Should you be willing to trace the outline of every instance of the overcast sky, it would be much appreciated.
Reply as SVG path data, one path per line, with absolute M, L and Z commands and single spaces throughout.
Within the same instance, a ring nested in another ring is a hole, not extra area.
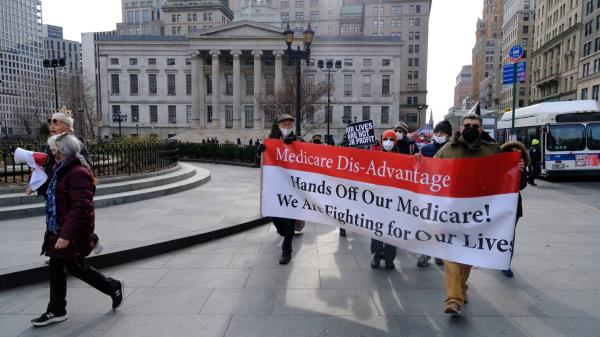
M 429 56 L 428 65 L 428 104 L 434 113 L 434 121 L 440 121 L 453 104 L 453 92 L 456 78 L 462 66 L 471 63 L 471 50 L 475 41 L 475 30 L 477 18 L 481 16 L 483 5 L 483 0 L 433 0 L 433 5 L 430 21 Z M 64 38 L 79 41 L 81 32 L 89 32 L 111 30 L 115 29 L 116 23 L 121 21 L 121 0 L 42 0 L 43 14 L 44 23 L 64 27 Z

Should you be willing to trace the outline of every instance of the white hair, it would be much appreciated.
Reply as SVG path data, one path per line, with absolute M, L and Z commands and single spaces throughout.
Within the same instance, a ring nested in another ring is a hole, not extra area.
M 85 166 L 89 168 L 90 167 L 85 159 L 80 153 L 82 145 L 75 135 L 71 133 L 67 133 L 59 135 L 53 136 L 48 139 L 48 143 L 50 147 L 56 149 L 63 157 L 67 158 L 71 157 L 75 157 Z

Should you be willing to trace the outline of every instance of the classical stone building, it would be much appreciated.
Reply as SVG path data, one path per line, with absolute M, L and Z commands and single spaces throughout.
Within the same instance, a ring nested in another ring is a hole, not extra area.
M 578 99 L 588 99 L 599 100 L 600 82 L 600 5 L 597 1 L 585 0 L 583 7 L 582 15 L 583 31 L 579 51 L 581 56 L 579 62 Z
M 535 5 L 535 0 L 506 0 L 504 4 L 504 12 L 502 44 L 502 65 L 512 63 L 508 54 L 511 47 L 515 45 L 523 46 L 524 56 L 521 62 L 526 62 L 526 68 L 525 83 L 517 83 L 517 90 L 516 107 L 523 107 L 529 105 L 530 94 L 531 90 L 531 64 L 529 55 L 533 46 Z M 505 111 L 512 108 L 513 97 L 512 93 L 513 85 L 503 85 L 501 95 L 500 110 Z
M 231 140 L 264 137 L 270 129 L 274 116 L 260 107 L 256 99 L 294 80 L 294 67 L 287 64 L 282 52 L 286 47 L 282 37 L 282 29 L 245 20 L 184 36 L 160 36 L 139 38 L 134 36 L 100 36 L 97 41 L 100 84 L 98 90 L 101 103 L 100 110 L 103 122 L 102 133 L 106 137 L 118 134 L 118 124 L 112 117 L 119 114 L 127 117 L 121 122 L 122 134 L 148 134 L 162 137 L 178 135 L 180 139 L 198 140 L 208 137 L 217 137 L 222 140 Z M 302 65 L 304 80 L 315 83 L 326 80 L 326 74 L 315 66 L 322 60 L 334 59 L 343 62 L 343 69 L 333 73 L 331 132 L 339 142 L 347 121 L 373 119 L 379 132 L 391 128 L 400 118 L 402 84 L 401 71 L 401 59 L 402 43 L 395 37 L 350 37 L 330 37 L 316 36 L 312 49 L 310 65 Z M 304 120 L 303 130 L 313 133 L 325 133 L 326 127 L 323 111 L 316 111 L 314 118 Z M 299 36 L 293 47 L 301 43 Z
M 559 101 L 576 99 L 578 76 L 580 41 L 582 29 L 582 1 L 560 0 L 558 1 L 543 1 L 536 6 L 536 15 L 534 41 L 534 48 L 529 58 L 533 60 L 531 104 L 547 101 Z

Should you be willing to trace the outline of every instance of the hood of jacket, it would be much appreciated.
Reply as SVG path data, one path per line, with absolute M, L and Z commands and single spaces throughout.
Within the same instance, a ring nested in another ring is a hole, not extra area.
M 520 151 L 523 159 L 525 163 L 525 166 L 529 166 L 531 162 L 531 159 L 528 152 L 527 148 L 521 142 L 515 141 L 512 141 L 502 144 L 500 148 L 501 152 L 510 152 L 515 150 L 515 149 Z

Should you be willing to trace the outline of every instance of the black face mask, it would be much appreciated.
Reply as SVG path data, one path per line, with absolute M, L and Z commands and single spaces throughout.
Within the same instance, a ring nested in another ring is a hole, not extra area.
M 322 144 L 321 140 L 314 140 L 313 143 L 316 144 Z
M 475 141 L 479 138 L 480 134 L 478 129 L 475 129 L 471 127 L 466 127 L 468 128 L 464 128 L 462 132 L 462 135 L 465 141 L 471 143 Z

